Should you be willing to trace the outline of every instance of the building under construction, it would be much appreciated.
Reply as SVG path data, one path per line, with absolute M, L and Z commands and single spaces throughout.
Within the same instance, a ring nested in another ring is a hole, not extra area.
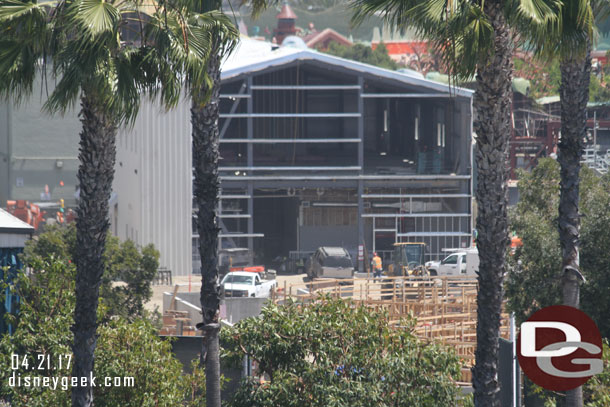
M 435 259 L 442 255 L 442 249 L 469 246 L 472 236 L 472 92 L 426 80 L 416 74 L 405 74 L 331 56 L 302 47 L 276 47 L 268 43 L 243 39 L 238 49 L 223 65 L 220 109 L 221 203 L 219 213 L 222 247 L 251 247 L 260 259 L 268 262 L 277 257 L 287 257 L 290 252 L 310 252 L 321 246 L 343 246 L 356 256 L 358 245 L 365 244 L 368 250 L 390 250 L 393 243 L 403 241 L 424 241 L 429 246 L 428 259 Z

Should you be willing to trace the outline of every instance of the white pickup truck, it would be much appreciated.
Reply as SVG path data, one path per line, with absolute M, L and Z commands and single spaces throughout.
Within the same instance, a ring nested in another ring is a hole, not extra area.
M 460 276 L 458 275 L 476 276 L 479 266 L 479 258 L 477 248 L 470 248 L 466 249 L 460 249 L 450 254 L 441 261 L 432 261 L 425 263 L 425 265 L 431 276 Z
M 258 273 L 250 272 L 241 272 L 237 271 L 228 273 L 221 282 L 225 293 L 225 297 L 245 297 L 268 298 L 273 288 L 277 287 L 277 280 L 266 281 L 261 279 Z

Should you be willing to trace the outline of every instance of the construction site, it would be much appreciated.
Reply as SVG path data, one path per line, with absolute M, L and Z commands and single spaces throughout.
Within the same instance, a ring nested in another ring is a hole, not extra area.
M 408 277 L 385 277 L 377 280 L 363 273 L 362 277 L 347 280 L 332 279 L 304 282 L 302 276 L 278 277 L 278 287 L 269 298 L 225 298 L 221 306 L 221 317 L 224 324 L 232 325 L 244 318 L 258 315 L 262 307 L 269 301 L 281 304 L 287 301 L 296 301 L 304 305 L 316 301 L 324 300 L 327 296 L 353 301 L 354 305 L 363 305 L 387 312 L 390 324 L 398 329 L 405 327 L 400 323 L 408 318 L 416 318 L 416 323 L 413 333 L 420 338 L 431 341 L 438 341 L 454 348 L 463 362 L 462 381 L 466 387 L 470 385 L 470 369 L 474 363 L 476 344 L 477 302 L 477 280 L 472 277 Z M 165 291 L 163 298 L 163 326 L 160 335 L 197 336 L 202 334 L 194 328 L 201 319 L 199 304 L 199 284 L 192 283 L 188 284 L 175 284 L 171 292 Z M 501 338 L 511 339 L 510 317 L 502 313 Z

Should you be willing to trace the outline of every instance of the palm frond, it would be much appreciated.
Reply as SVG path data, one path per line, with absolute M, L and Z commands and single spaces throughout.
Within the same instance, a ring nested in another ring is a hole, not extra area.
M 52 7 L 56 5 L 58 1 L 48 1 L 39 3 L 31 2 L 26 2 L 15 0 L 4 0 L 0 2 L 0 21 L 7 23 L 24 16 L 35 14 L 39 16 L 46 16 L 45 7 Z
M 546 60 L 557 57 L 566 58 L 579 55 L 587 51 L 588 45 L 595 37 L 595 19 L 590 0 L 573 0 L 549 6 L 553 9 L 554 17 L 541 21 L 531 15 L 523 15 L 516 25 L 522 36 L 525 47 L 533 51 L 541 59 Z
M 239 5 L 240 7 L 245 6 L 249 8 L 253 19 L 256 19 L 268 8 L 279 4 L 279 0 L 242 0 Z
M 120 20 L 120 14 L 117 8 L 112 4 L 104 0 L 76 0 L 70 4 L 70 14 L 74 22 L 80 23 L 81 27 L 86 35 L 96 36 L 103 33 L 116 31 L 118 23 Z
M 492 51 L 493 31 L 487 17 L 479 4 L 464 0 L 429 0 L 425 1 L 409 0 L 356 0 L 350 4 L 353 12 L 352 19 L 352 24 L 356 25 L 360 24 L 368 17 L 374 15 L 382 18 L 386 24 L 401 30 L 414 29 L 419 37 L 426 38 L 441 57 L 443 65 L 455 79 L 468 79 L 474 74 L 477 64 Z
M 506 7 L 512 7 L 511 11 L 515 9 L 519 10 L 517 14 L 509 12 L 505 13 L 508 17 L 515 16 L 515 18 L 525 18 L 528 23 L 533 24 L 544 24 L 558 18 L 558 11 L 562 4 L 562 0 L 514 0 L 507 3 Z
M 154 9 L 144 4 L 143 0 L 68 0 L 39 3 L 29 0 L 0 0 L 0 96 L 29 94 L 36 76 L 47 69 L 42 65 L 52 60 L 52 71 L 56 84 L 43 107 L 50 112 L 63 112 L 74 106 L 83 91 L 120 125 L 134 122 L 143 95 L 158 96 L 167 108 L 175 106 L 185 86 L 189 89 L 210 85 L 206 73 L 206 65 L 211 55 L 224 55 L 232 50 L 238 39 L 238 30 L 228 17 L 220 11 L 197 13 L 186 6 L 194 0 L 168 0 L 154 4 Z
M 40 3 L 11 0 L 0 0 L 0 96 L 5 99 L 11 97 L 13 103 L 20 103 L 31 94 L 34 80 L 37 74 L 46 72 L 47 53 L 53 46 L 53 39 L 54 24 L 48 13 L 49 9 L 53 2 Z

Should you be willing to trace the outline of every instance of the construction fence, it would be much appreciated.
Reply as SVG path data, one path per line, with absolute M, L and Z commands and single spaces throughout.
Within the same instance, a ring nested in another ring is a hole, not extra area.
M 474 364 L 476 345 L 477 303 L 477 278 L 459 277 L 407 277 L 358 278 L 347 280 L 337 280 L 323 279 L 295 284 L 286 283 L 273 293 L 272 300 L 279 304 L 289 299 L 305 303 L 315 300 L 327 294 L 332 297 L 350 299 L 358 304 L 362 304 L 379 310 L 383 309 L 388 313 L 390 323 L 399 329 L 401 321 L 410 316 L 417 318 L 414 333 L 422 339 L 440 342 L 453 347 L 463 362 L 462 382 L 471 382 L 470 369 Z M 500 331 L 501 338 L 510 339 L 509 315 L 502 312 Z

